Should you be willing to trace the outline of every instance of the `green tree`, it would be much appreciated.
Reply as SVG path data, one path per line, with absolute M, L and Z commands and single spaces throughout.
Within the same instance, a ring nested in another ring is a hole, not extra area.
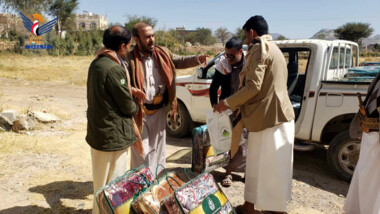
M 55 34 L 47 34 L 46 39 L 47 43 L 53 45 L 53 47 L 52 49 L 48 49 L 47 51 L 49 55 L 58 56 L 64 52 L 65 45 L 63 40 L 59 38 L 59 36 Z
M 117 25 L 121 26 L 125 25 L 119 22 L 110 22 L 112 23 L 108 23 L 108 27 Z
M 245 38 L 244 29 L 243 29 L 240 27 L 239 26 L 236 30 L 235 34 L 232 35 L 235 36 L 242 40 L 244 43 Z
M 86 45 L 86 41 L 87 39 L 86 38 L 82 38 L 79 43 L 75 52 L 75 55 L 85 56 L 88 49 L 89 48 L 93 48 L 91 47 L 87 47 Z
M 195 40 L 201 44 L 204 45 L 211 45 L 216 43 L 216 38 L 212 36 L 212 31 L 210 29 L 206 28 L 197 28 L 195 34 Z
M 229 32 L 228 32 L 227 28 L 222 27 L 218 27 L 220 28 L 216 29 L 215 34 L 216 38 L 220 39 L 223 44 L 224 45 L 226 41 L 227 40 L 231 37 L 231 33 Z
M 15 29 L 11 29 L 10 31 L 9 29 L 8 35 L 8 39 L 11 41 L 16 41 L 18 37 L 18 34 L 16 30 Z
M 73 37 L 69 34 L 68 33 L 65 37 L 65 50 L 63 54 L 66 55 L 70 55 L 74 54 L 75 50 L 75 43 Z
M 335 36 L 339 39 L 343 39 L 353 41 L 359 43 L 360 40 L 368 37 L 373 33 L 374 29 L 367 23 L 361 23 L 351 22 L 345 24 L 338 28 L 334 30 Z
M 34 13 L 40 13 L 46 11 L 47 5 L 50 5 L 51 1 L 52 0 L 0 0 L 0 7 L 4 9 L 5 10 L 17 12 L 17 13 L 21 11 L 21 12 Z
M 191 44 L 195 44 L 195 43 L 200 41 L 197 41 L 197 37 L 196 39 L 197 33 L 195 32 L 189 32 L 191 33 L 187 33 L 184 37 L 184 41 L 186 42 L 190 42 Z
M 128 16 L 128 21 L 129 22 L 125 23 L 125 26 L 131 33 L 133 28 L 136 23 L 142 22 L 146 23 L 150 25 L 154 28 L 158 20 L 152 17 L 144 16 L 139 16 L 135 15 L 133 16 Z
M 57 21 L 58 28 L 59 29 L 57 29 L 60 34 L 60 38 L 62 38 L 62 32 L 63 30 L 67 30 L 67 26 L 73 26 L 68 24 L 73 23 L 68 20 L 75 18 L 74 17 L 74 12 L 77 8 L 79 3 L 77 0 L 54 0 L 50 6 L 49 9 L 49 14 L 55 17 L 58 17 L 58 23 Z
M 102 38 L 103 40 L 103 31 L 101 30 L 92 30 L 94 31 L 90 31 L 91 36 L 92 44 L 93 49 L 92 52 L 89 53 L 89 55 L 95 54 L 97 50 L 98 51 L 102 46 L 103 48 Z
M 25 43 L 25 38 L 22 36 L 18 36 L 17 40 L 19 41 L 15 44 L 14 48 L 14 52 L 20 54 L 24 53 L 25 49 L 24 47 Z
M 378 43 L 377 42 L 374 46 L 374 48 L 376 51 L 380 51 L 380 44 Z
M 172 51 L 174 51 L 174 50 L 180 42 L 178 41 L 179 34 L 177 31 L 170 29 L 172 30 L 166 31 L 160 30 L 155 32 L 155 41 L 157 45 L 159 45 L 164 46 L 168 48 Z
M 288 40 L 288 38 L 283 35 L 279 35 L 276 39 L 277 40 Z

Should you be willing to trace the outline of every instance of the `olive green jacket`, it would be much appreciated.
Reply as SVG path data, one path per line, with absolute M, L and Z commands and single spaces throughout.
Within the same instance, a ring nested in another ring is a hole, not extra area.
M 97 150 L 106 151 L 115 151 L 123 149 L 133 144 L 138 139 L 135 134 L 132 122 L 132 117 L 138 110 L 138 108 L 134 102 L 128 88 L 125 71 L 123 67 L 106 56 L 101 55 L 91 63 L 88 74 L 87 89 L 87 98 L 88 104 L 87 115 L 88 123 L 86 140 L 91 147 Z

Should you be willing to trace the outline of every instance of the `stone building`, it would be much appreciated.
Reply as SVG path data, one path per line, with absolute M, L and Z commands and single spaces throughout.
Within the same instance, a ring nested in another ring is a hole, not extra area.
M 10 30 L 14 30 L 20 33 L 27 33 L 27 31 L 23 25 L 22 19 L 13 14 L 0 13 L 0 36 L 3 36 L 8 37 L 9 32 Z
M 75 29 L 85 31 L 97 29 L 104 30 L 108 27 L 108 18 L 101 15 L 95 14 L 92 13 L 92 12 L 88 12 L 85 14 L 75 14 Z
M 187 34 L 195 32 L 197 32 L 197 30 L 187 30 L 186 31 L 185 26 L 181 27 L 176 27 L 176 31 L 179 32 L 180 36 L 182 36 L 184 38 Z

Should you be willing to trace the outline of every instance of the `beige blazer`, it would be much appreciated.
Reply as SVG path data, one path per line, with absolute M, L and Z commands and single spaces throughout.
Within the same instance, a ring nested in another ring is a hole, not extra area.
M 294 111 L 288 95 L 287 86 L 287 79 L 288 73 L 285 59 L 281 51 L 273 41 L 267 41 L 267 52 L 262 56 L 261 43 L 251 44 L 246 59 L 246 63 L 240 74 L 240 81 L 242 85 L 240 89 L 234 94 L 226 99 L 229 106 L 233 111 L 239 108 L 241 109 L 243 123 L 249 132 L 257 132 L 291 120 L 295 118 Z

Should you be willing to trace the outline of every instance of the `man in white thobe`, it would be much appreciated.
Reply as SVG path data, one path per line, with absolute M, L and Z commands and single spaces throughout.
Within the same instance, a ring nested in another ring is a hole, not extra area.
M 344 206 L 344 211 L 348 214 L 380 214 L 380 153 L 379 130 L 380 93 L 380 72 L 371 83 L 368 89 L 367 95 L 363 103 L 362 114 L 360 110 L 351 123 L 350 130 L 350 134 L 352 138 L 361 138 L 360 153 L 359 159 L 357 163 Z
M 143 151 L 137 151 L 137 147 L 133 147 L 131 151 L 131 167 L 134 168 L 144 163 L 150 168 L 154 175 L 158 174 L 162 169 L 161 167 L 156 174 L 156 167 L 160 164 L 165 166 L 166 154 L 166 112 L 164 106 L 168 104 L 173 113 L 171 118 L 172 124 L 176 124 L 176 116 L 178 112 L 178 108 L 175 87 L 175 69 L 182 69 L 196 66 L 206 62 L 207 55 L 179 56 L 171 53 L 167 48 L 155 45 L 155 36 L 153 28 L 149 24 L 143 23 L 137 23 L 134 27 L 132 31 L 136 45 L 133 50 L 127 55 L 128 68 L 131 75 L 131 84 L 133 88 L 137 88 L 143 91 L 146 95 L 146 99 L 136 101 L 140 108 L 136 117 L 136 123 L 142 131 L 142 143 Z
M 229 108 L 240 111 L 233 123 L 234 127 L 244 126 L 249 132 L 246 166 L 245 191 L 245 203 L 237 208 L 237 213 L 255 213 L 255 208 L 267 211 L 284 213 L 287 209 L 287 203 L 291 198 L 291 193 L 293 162 L 294 122 L 295 115 L 287 92 L 287 67 L 285 59 L 280 49 L 272 42 L 272 38 L 268 33 L 268 26 L 263 16 L 253 16 L 242 26 L 245 31 L 246 43 L 249 47 L 245 66 L 240 74 L 241 86 L 236 93 L 218 103 L 213 110 L 220 112 Z M 233 156 L 234 148 L 234 140 L 230 150 Z

